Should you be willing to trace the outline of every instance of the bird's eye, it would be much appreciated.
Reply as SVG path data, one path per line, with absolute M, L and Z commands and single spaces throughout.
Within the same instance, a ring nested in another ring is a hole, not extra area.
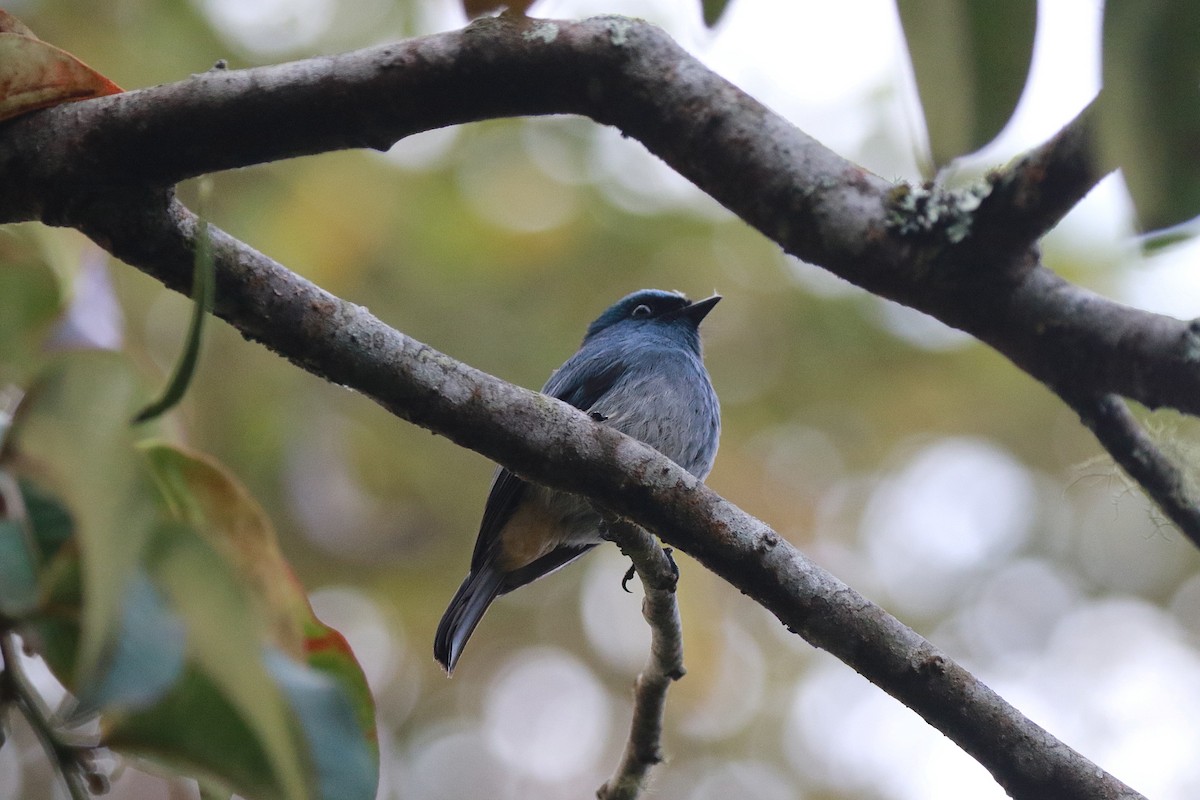
M 647 317 L 651 315 L 652 311 L 648 305 L 640 304 L 633 310 L 632 315 L 635 318 Z

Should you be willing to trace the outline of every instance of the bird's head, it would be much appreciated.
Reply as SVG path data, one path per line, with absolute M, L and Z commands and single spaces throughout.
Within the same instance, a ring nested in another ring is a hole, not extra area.
M 674 331 L 685 336 L 687 340 L 698 343 L 698 326 L 705 317 L 722 298 L 718 294 L 692 303 L 683 293 L 651 289 L 644 289 L 628 295 L 608 308 L 590 325 L 584 338 L 585 343 L 605 331 L 635 333 L 640 330 L 647 332 L 659 331 L 665 334 Z

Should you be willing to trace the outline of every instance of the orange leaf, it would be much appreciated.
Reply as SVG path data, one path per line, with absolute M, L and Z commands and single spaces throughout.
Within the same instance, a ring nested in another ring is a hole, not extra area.
M 362 669 L 348 643 L 340 632 L 327 626 L 313 614 L 305 625 L 307 660 L 309 666 L 326 674 L 340 685 L 350 701 L 360 727 L 372 748 L 378 748 L 374 701 Z
M 232 474 L 215 460 L 200 453 L 160 441 L 148 440 L 139 444 L 150 461 L 156 479 L 169 505 L 179 518 L 193 525 L 236 571 L 260 606 L 274 637 L 273 643 L 298 660 L 304 658 L 304 624 L 313 614 L 303 588 L 280 551 L 273 526 L 258 502 Z
M 32 111 L 69 101 L 86 99 L 122 92 L 121 88 L 70 54 L 38 39 L 22 22 L 6 12 L 0 11 L 0 121 Z
M 30 38 L 37 39 L 36 35 L 18 19 L 6 11 L 0 8 L 0 33 L 14 33 Z

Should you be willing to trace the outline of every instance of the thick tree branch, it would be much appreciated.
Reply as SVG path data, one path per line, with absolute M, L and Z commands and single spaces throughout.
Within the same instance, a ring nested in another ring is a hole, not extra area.
M 646 665 L 637 678 L 634 689 L 634 705 L 630 733 L 621 760 L 613 774 L 597 792 L 598 800 L 635 800 L 644 790 L 651 769 L 663 761 L 661 742 L 666 698 L 670 684 L 684 676 L 682 633 L 675 591 L 678 577 L 678 570 L 668 550 L 664 550 L 649 532 L 611 516 L 606 519 L 607 535 L 631 561 L 644 587 L 643 615 L 651 629 L 652 641 Z
M 533 481 L 589 497 L 603 507 L 656 533 L 667 543 L 691 555 L 772 612 L 789 628 L 816 646 L 829 651 L 921 715 L 984 765 L 1013 797 L 1094 800 L 1141 797 L 1024 716 L 922 637 L 812 562 L 768 526 L 724 500 L 658 452 L 603 425 L 567 405 L 479 372 L 389 327 L 358 306 L 335 297 L 217 229 L 211 229 L 219 279 L 215 312 L 244 333 L 327 380 L 357 389 L 397 415 L 489 457 Z M 106 196 L 77 221 L 81 229 L 121 258 L 183 292 L 189 284 L 196 218 L 164 195 L 130 194 Z
M 628 20 L 607 18 L 574 23 L 502 19 L 483 20 L 467 29 L 342 55 L 236 72 L 212 71 L 175 84 L 50 109 L 0 126 L 0 220 L 30 218 L 89 227 L 114 187 L 164 186 L 200 173 L 337 148 L 386 145 L 410 132 L 487 117 L 514 114 L 580 113 L 621 128 L 790 252 L 883 296 L 911 305 L 982 339 L 1041 382 L 1082 395 L 1122 394 L 1146 404 L 1200 414 L 1200 327 L 1112 302 L 1066 282 L 1039 264 L 1034 244 L 1104 173 L 1093 153 L 1094 107 L 1090 107 L 1059 134 L 995 177 L 976 214 L 952 206 L 938 211 L 957 226 L 957 242 L 936 228 L 917 237 L 901 231 L 924 224 L 900 207 L 897 189 L 828 150 L 695 61 L 657 28 Z M 253 108 L 255 125 L 246 124 L 247 108 Z
M 1102 164 L 1096 146 L 1097 102 L 1093 101 L 1072 121 L 1044 144 L 1028 152 L 1011 166 L 991 175 L 992 192 L 983 200 L 975 217 L 973 235 L 978 249 L 996 248 L 1002 251 L 1014 241 L 1025 245 L 1038 240 L 1052 229 L 1112 168 Z
M 52 224 L 85 224 L 101 196 L 116 187 L 168 186 L 188 176 L 334 149 L 367 146 L 381 148 L 416 131 L 498 116 L 573 113 L 619 128 L 788 251 L 873 292 L 917 308 L 990 344 L 1027 372 L 1052 386 L 1068 382 L 1093 394 L 1118 393 L 1147 405 L 1200 414 L 1200 359 L 1196 331 L 1181 321 L 1121 306 L 1065 282 L 1039 264 L 1034 241 L 1102 174 L 1090 155 L 1090 111 L 1000 179 L 975 220 L 970 210 L 958 209 L 960 242 L 935 235 L 900 235 L 908 221 L 893 185 L 835 154 L 700 64 L 655 26 L 616 17 L 570 22 L 502 18 L 483 20 L 466 29 L 341 55 L 241 71 L 210 71 L 181 82 L 48 109 L 0 124 L 0 222 L 37 218 Z

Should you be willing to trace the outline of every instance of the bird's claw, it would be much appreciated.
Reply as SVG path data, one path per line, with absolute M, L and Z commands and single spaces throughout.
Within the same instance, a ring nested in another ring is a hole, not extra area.
M 627 593 L 631 593 L 627 585 L 630 580 L 636 575 L 636 567 L 631 564 L 631 565 L 623 577 L 621 584 L 622 589 Z
M 664 547 L 663 550 L 666 557 L 669 563 L 675 580 L 678 581 L 680 574 L 680 570 L 673 557 L 673 549 L 669 547 Z
M 673 557 L 673 549 L 669 547 L 664 547 L 663 550 L 671 569 L 673 578 L 672 583 L 677 583 L 680 576 L 680 570 Z M 632 564 L 623 577 L 621 584 L 623 590 L 628 593 L 631 593 L 627 585 L 630 580 L 636 575 L 636 566 Z

